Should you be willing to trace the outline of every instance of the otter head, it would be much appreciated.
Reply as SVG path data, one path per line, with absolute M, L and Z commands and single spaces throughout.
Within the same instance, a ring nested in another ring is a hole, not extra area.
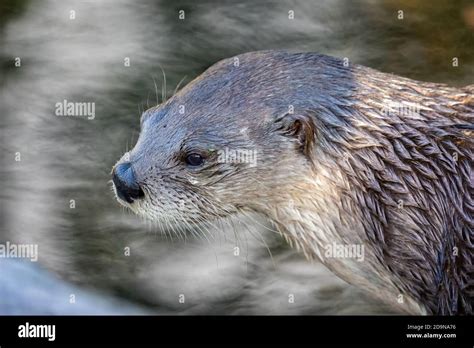
M 113 181 L 118 200 L 138 214 L 160 222 L 187 225 L 229 216 L 239 212 L 258 212 L 268 215 L 273 206 L 291 200 L 289 195 L 306 170 L 311 170 L 311 154 L 315 132 L 314 125 L 310 117 L 294 110 L 288 90 L 292 90 L 295 82 L 289 78 L 297 72 L 291 71 L 275 57 L 260 58 L 258 53 L 239 56 L 237 66 L 235 58 L 219 62 L 163 104 L 148 110 L 141 116 L 141 131 L 135 147 L 116 164 L 113 170 Z

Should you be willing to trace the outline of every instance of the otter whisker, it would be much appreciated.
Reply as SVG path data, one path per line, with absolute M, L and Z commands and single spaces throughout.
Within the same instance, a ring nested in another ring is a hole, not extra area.
M 271 228 L 262 224 L 258 221 L 253 218 L 247 211 L 240 209 L 239 212 L 240 213 L 244 214 L 246 216 L 255 223 L 266 230 L 276 234 L 281 235 L 281 233 L 277 230 Z
M 162 223 L 161 219 L 157 219 L 159 220 L 152 220 L 155 222 L 155 226 L 157 224 L 159 225 L 159 229 L 161 233 L 165 238 L 166 242 L 168 239 L 167 231 L 168 227 L 166 224 L 166 221 L 162 221 L 164 222 Z
M 166 75 L 164 70 L 162 66 L 160 64 L 159 66 L 162 72 L 163 77 L 162 90 L 162 103 L 165 103 L 166 101 L 167 92 L 166 79 Z
M 183 240 L 184 240 L 183 235 L 185 236 L 186 234 L 185 230 L 183 230 L 183 227 L 179 223 L 176 217 L 174 216 L 169 216 L 173 219 L 174 223 L 173 227 L 173 231 L 175 234 L 176 235 Z
M 202 220 L 200 219 L 198 224 L 195 224 L 196 227 L 203 233 L 203 237 L 206 239 L 209 244 L 214 244 L 207 238 L 207 234 L 214 240 L 215 240 L 214 236 L 211 232 L 206 226 L 207 221 L 203 219 Z
M 203 236 L 204 236 L 211 247 L 212 250 L 215 256 L 217 268 L 219 264 L 218 260 L 218 256 L 217 253 L 214 248 L 213 245 L 207 237 L 205 232 L 204 234 L 203 232 Z M 196 225 L 196 227 L 200 228 L 200 226 Z M 191 227 L 191 231 L 193 230 Z M 204 226 L 203 226 L 204 228 L 206 227 Z M 210 233 L 209 230 L 208 233 Z
M 185 80 L 187 76 L 185 75 L 178 83 L 175 88 L 172 95 L 173 97 L 176 94 L 180 87 L 180 86 L 184 80 Z
M 151 108 L 149 106 L 149 99 L 150 93 L 148 90 L 146 102 L 147 108 L 147 109 Z
M 138 110 L 138 118 L 140 119 L 143 113 L 142 109 L 141 111 L 140 108 L 140 104 L 137 104 Z
M 156 105 L 159 105 L 160 103 L 159 101 L 158 90 L 156 82 L 153 76 L 152 77 L 154 84 L 155 89 L 156 101 Z
M 251 236 L 255 238 L 258 242 L 260 240 L 265 248 L 269 255 L 274 268 L 276 268 L 276 264 L 273 255 L 269 246 L 265 240 L 262 234 L 259 229 L 252 230 L 248 224 L 245 220 L 240 220 L 239 222 L 243 223 L 243 224 L 247 229 Z
M 215 230 L 220 230 L 215 226 L 213 225 L 211 221 L 206 221 L 206 223 L 208 223 L 213 227 L 214 227 Z M 192 200 L 189 200 L 189 203 L 193 205 L 196 209 L 200 209 L 199 208 L 197 205 L 196 206 Z M 207 202 L 208 204 L 213 206 L 212 202 L 208 201 Z M 204 198 L 203 196 L 204 200 L 207 200 Z

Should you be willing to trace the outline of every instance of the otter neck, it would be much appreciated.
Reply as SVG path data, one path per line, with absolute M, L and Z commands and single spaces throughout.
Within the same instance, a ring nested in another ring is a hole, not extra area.
M 367 231 L 363 218 L 364 214 L 360 207 L 347 192 L 355 192 L 344 174 L 334 162 L 328 163 L 326 168 L 320 160 L 320 165 L 316 172 L 302 177 L 309 178 L 294 184 L 291 189 L 286 190 L 279 195 L 280 199 L 267 213 L 290 245 L 303 252 L 306 257 L 311 260 L 317 259 L 340 277 L 350 283 L 368 291 L 384 302 L 392 306 L 401 312 L 412 314 L 426 314 L 426 309 L 419 304 L 408 290 L 402 286 L 402 282 L 388 269 L 386 264 L 381 260 L 380 247 L 375 239 L 371 238 Z

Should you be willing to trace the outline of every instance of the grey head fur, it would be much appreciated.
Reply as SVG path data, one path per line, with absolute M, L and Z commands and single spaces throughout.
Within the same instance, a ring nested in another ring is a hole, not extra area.
M 257 212 L 271 220 L 287 240 L 310 259 L 317 258 L 343 279 L 362 288 L 407 313 L 446 314 L 473 314 L 474 199 L 473 142 L 474 114 L 474 87 L 454 88 L 440 84 L 420 82 L 360 66 L 346 64 L 343 60 L 318 54 L 264 51 L 244 54 L 218 62 L 163 104 L 149 110 L 142 115 L 140 136 L 133 150 L 126 154 L 145 196 L 131 204 L 120 202 L 140 215 L 172 225 L 196 226 L 203 222 L 243 212 Z M 328 257 L 327 250 L 334 246 L 363 246 L 363 261 L 349 256 Z M 228 150 L 254 151 L 257 159 L 253 164 L 230 160 L 219 160 L 219 155 Z M 188 154 L 198 154 L 205 160 L 201 166 L 191 166 L 185 162 Z

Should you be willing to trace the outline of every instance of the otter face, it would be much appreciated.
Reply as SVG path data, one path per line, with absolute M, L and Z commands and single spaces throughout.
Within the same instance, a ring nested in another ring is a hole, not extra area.
M 210 134 L 173 125 L 171 121 L 167 121 L 168 117 L 163 117 L 164 110 L 148 110 L 142 117 L 142 130 L 136 146 L 115 165 L 113 171 L 113 182 L 118 201 L 140 215 L 155 221 L 171 224 L 192 223 L 198 223 L 211 217 L 227 215 L 235 209 L 230 205 L 225 206 L 216 200 L 214 194 L 210 189 L 213 180 L 217 179 L 219 175 L 224 175 L 224 168 L 216 168 L 217 152 Z
M 266 209 L 279 200 L 288 202 L 288 195 L 295 182 L 301 181 L 302 169 L 311 167 L 306 154 L 312 146 L 314 130 L 308 117 L 287 114 L 288 103 L 278 96 L 268 96 L 268 92 L 249 87 L 249 80 L 258 84 L 254 71 L 246 72 L 253 75 L 253 80 L 245 77 L 245 69 L 235 70 L 232 61 L 224 62 L 209 70 L 162 105 L 150 109 L 142 115 L 140 136 L 135 147 L 113 167 L 113 182 L 118 201 L 140 215 L 162 223 L 186 225 L 208 221 L 247 211 L 264 213 L 268 216 Z M 267 94 L 261 98 L 254 92 Z M 262 81 L 269 76 L 262 76 Z
M 288 192 L 288 187 L 283 187 L 280 182 L 287 182 L 290 187 L 292 174 L 285 169 L 293 165 L 302 167 L 306 161 L 303 155 L 295 157 L 295 149 L 299 141 L 289 142 L 285 133 L 289 132 L 281 122 L 242 127 L 238 121 L 230 122 L 225 125 L 208 122 L 209 118 L 182 117 L 175 115 L 171 104 L 166 106 L 149 110 L 142 117 L 142 129 L 138 140 L 133 150 L 125 154 L 113 168 L 113 183 L 118 201 L 136 213 L 155 221 L 172 224 L 193 224 L 224 217 L 243 211 L 254 211 L 263 212 L 275 198 Z M 294 171 L 294 179 L 298 180 L 298 172 Z

